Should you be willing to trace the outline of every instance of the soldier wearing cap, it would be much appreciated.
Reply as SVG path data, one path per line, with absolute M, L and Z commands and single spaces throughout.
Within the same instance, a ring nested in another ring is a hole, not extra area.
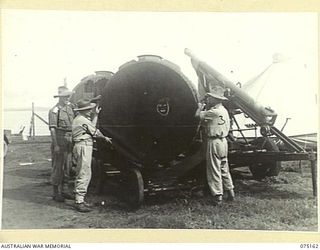
M 72 93 L 68 88 L 64 86 L 60 86 L 58 89 L 58 94 L 53 97 L 55 98 L 59 98 L 58 102 L 53 108 L 49 110 L 49 127 L 52 140 L 52 171 L 51 180 L 53 187 L 53 199 L 59 202 L 63 202 L 65 198 L 72 199 L 73 197 L 70 193 L 68 189 L 68 181 L 70 177 L 70 172 L 72 161 L 72 139 L 71 128 L 72 122 L 74 118 L 74 113 L 70 103 L 67 101 Z
M 84 99 L 78 102 L 77 107 L 73 110 L 78 111 L 78 115 L 76 117 L 73 121 L 72 126 L 72 136 L 74 144 L 73 153 L 74 162 L 76 165 L 76 175 L 74 191 L 75 195 L 75 208 L 80 212 L 88 212 L 92 211 L 90 203 L 85 202 L 85 197 L 91 178 L 91 164 L 93 148 L 93 138 L 104 138 L 107 142 L 111 143 L 111 138 L 105 137 L 95 126 L 91 119 L 92 110 L 96 107 L 96 103 L 91 103 L 90 100 Z
M 227 155 L 228 155 L 228 146 L 226 138 L 230 129 L 230 121 L 228 112 L 221 103 L 221 102 L 228 99 L 224 95 L 225 88 L 219 85 L 213 85 L 211 91 L 212 92 L 206 94 L 205 99 L 205 104 L 200 103 L 195 115 L 204 123 L 207 142 L 206 159 L 206 168 L 208 185 L 211 193 L 214 197 L 214 204 L 219 205 L 222 201 L 223 191 L 225 191 L 228 195 L 227 199 L 231 201 L 234 200 L 233 182 L 230 174 Z

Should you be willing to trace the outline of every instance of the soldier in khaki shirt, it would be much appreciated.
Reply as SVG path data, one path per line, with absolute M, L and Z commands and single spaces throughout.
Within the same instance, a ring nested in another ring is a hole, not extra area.
M 224 88 L 219 85 L 214 85 L 212 91 L 212 92 L 206 94 L 206 104 L 200 104 L 196 114 L 204 124 L 205 128 L 207 143 L 206 161 L 207 179 L 210 191 L 214 198 L 214 204 L 221 204 L 222 200 L 223 191 L 226 191 L 229 200 L 234 200 L 233 182 L 230 174 L 227 155 L 228 155 L 228 144 L 226 138 L 230 129 L 230 121 L 228 113 L 222 104 L 222 101 L 227 99 L 224 95 Z
M 76 165 L 76 175 L 74 191 L 75 195 L 75 208 L 80 212 L 90 212 L 91 210 L 90 205 L 84 200 L 91 178 L 91 164 L 93 148 L 93 138 L 103 138 L 111 144 L 111 138 L 106 137 L 96 128 L 94 123 L 91 121 L 91 117 L 92 109 L 95 108 L 96 104 L 92 103 L 88 100 L 84 99 L 79 101 L 76 108 L 73 110 L 78 111 L 78 115 L 76 117 L 73 121 L 72 126 L 72 136 L 74 144 L 73 152 L 74 162 Z
M 55 201 L 62 202 L 67 198 L 69 199 L 73 198 L 68 189 L 68 182 L 70 175 L 71 164 L 72 156 L 72 145 L 71 128 L 72 122 L 74 118 L 74 113 L 70 103 L 69 104 L 68 99 L 72 93 L 64 86 L 60 86 L 58 89 L 58 94 L 53 97 L 57 98 L 58 96 L 59 100 L 58 102 L 49 112 L 49 127 L 51 135 L 52 141 L 52 171 L 51 180 L 53 187 L 53 198 Z

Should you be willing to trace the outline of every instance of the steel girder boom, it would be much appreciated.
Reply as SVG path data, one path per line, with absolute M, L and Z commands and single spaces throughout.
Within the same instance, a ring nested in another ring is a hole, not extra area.
M 214 82 L 218 84 L 224 85 L 228 91 L 228 98 L 231 103 L 240 109 L 258 125 L 269 129 L 271 133 L 275 135 L 285 143 L 292 151 L 302 152 L 306 151 L 275 127 L 273 126 L 275 122 L 277 115 L 275 111 L 268 107 L 264 107 L 256 101 L 247 93 L 225 77 L 205 62 L 201 60 L 189 49 L 185 49 L 185 54 L 191 58 L 191 62 L 198 76 L 202 75 Z M 203 87 L 208 93 L 210 90 L 210 86 L 207 85 Z

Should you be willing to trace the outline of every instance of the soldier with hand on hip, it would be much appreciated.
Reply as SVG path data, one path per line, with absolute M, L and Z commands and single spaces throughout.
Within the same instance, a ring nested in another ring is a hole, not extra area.
M 58 89 L 58 94 L 53 97 L 55 98 L 59 98 L 58 102 L 53 108 L 49 110 L 49 127 L 52 140 L 52 146 L 51 150 L 52 154 L 52 171 L 51 180 L 53 187 L 53 198 L 55 201 L 62 202 L 66 199 L 73 199 L 73 195 L 69 192 L 68 183 L 70 176 L 70 172 L 72 161 L 72 140 L 71 127 L 74 117 L 74 113 L 71 104 L 67 101 L 72 93 L 68 88 L 64 86 L 60 86 Z
M 229 171 L 228 158 L 228 144 L 226 138 L 228 135 L 230 128 L 230 120 L 228 112 L 222 104 L 223 101 L 228 99 L 224 96 L 224 88 L 219 85 L 214 85 L 210 93 L 206 93 L 205 98 L 205 104 L 199 103 L 195 116 L 200 118 L 204 125 L 205 129 L 207 143 L 206 156 L 206 170 L 209 189 L 214 198 L 214 205 L 220 205 L 222 201 L 222 197 L 225 191 L 228 195 L 227 199 L 231 201 L 234 200 L 234 188 L 232 179 Z
M 79 113 L 73 121 L 72 126 L 72 136 L 74 144 L 73 153 L 74 162 L 76 165 L 76 174 L 74 191 L 75 195 L 75 207 L 77 211 L 82 212 L 90 212 L 92 205 L 84 200 L 87 193 L 87 191 L 91 178 L 92 171 L 91 170 L 91 164 L 93 148 L 93 138 L 102 138 L 111 144 L 111 138 L 106 137 L 96 128 L 94 123 L 90 120 L 92 119 L 91 115 L 93 110 L 96 106 L 96 104 L 89 101 L 91 100 L 83 99 L 77 103 L 77 108 L 73 109 Z

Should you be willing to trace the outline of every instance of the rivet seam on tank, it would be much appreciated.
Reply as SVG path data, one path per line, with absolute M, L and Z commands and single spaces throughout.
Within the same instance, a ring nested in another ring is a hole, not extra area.
M 167 97 L 159 99 L 156 107 L 158 113 L 162 116 L 167 116 L 169 113 L 170 109 L 170 105 L 169 103 L 170 99 Z

